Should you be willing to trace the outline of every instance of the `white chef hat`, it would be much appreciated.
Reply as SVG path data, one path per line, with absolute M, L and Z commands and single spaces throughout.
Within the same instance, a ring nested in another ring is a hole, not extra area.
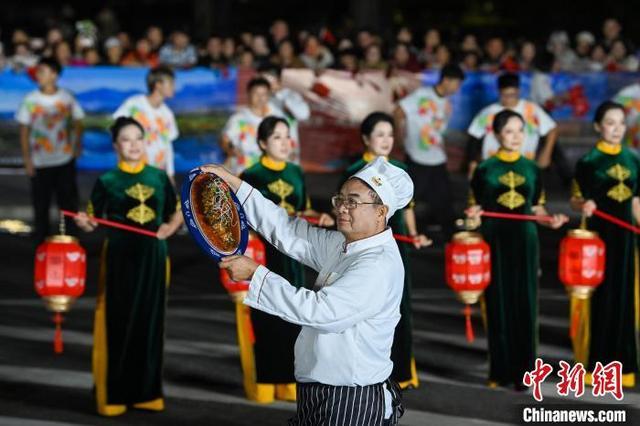
M 388 206 L 387 220 L 398 210 L 403 208 L 410 202 L 413 197 L 414 186 L 412 181 L 408 174 L 400 168 L 390 163 L 382 157 L 378 157 L 352 176 L 360 179 L 366 183 L 378 194 L 384 205 Z

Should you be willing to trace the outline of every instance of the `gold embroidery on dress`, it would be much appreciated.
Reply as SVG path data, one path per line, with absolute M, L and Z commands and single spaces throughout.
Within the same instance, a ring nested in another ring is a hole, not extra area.
M 546 192 L 543 190 L 542 190 L 537 204 L 538 206 L 542 206 L 546 204 Z
M 156 189 L 139 183 L 137 183 L 124 191 L 130 197 L 135 199 L 141 203 L 128 211 L 126 217 L 135 222 L 143 225 L 155 219 L 156 215 L 153 209 L 147 206 L 145 203 L 154 193 Z
M 616 201 L 620 202 L 620 203 L 632 197 L 632 191 L 623 181 L 631 176 L 631 171 L 618 163 L 607 170 L 607 175 L 612 178 L 619 182 L 614 186 L 607 192 L 607 196 Z
M 470 207 L 475 206 L 477 203 L 477 201 L 474 194 L 472 190 L 469 190 L 468 195 L 467 206 Z
M 279 179 L 267 185 L 270 192 L 276 195 L 280 198 L 279 206 L 283 207 L 287 212 L 287 213 L 291 215 L 295 214 L 295 210 L 294 206 L 289 203 L 285 201 L 285 198 L 292 194 L 294 190 L 294 187 L 281 179 Z
M 571 196 L 578 199 L 582 199 L 584 198 L 580 188 L 579 184 L 576 179 L 572 179 L 571 186 Z
M 499 177 L 499 182 L 509 187 L 509 191 L 502 194 L 498 197 L 497 202 L 502 205 L 512 210 L 521 206 L 525 203 L 525 198 L 514 189 L 527 181 L 524 176 L 517 174 L 510 170 L 509 172 Z
M 94 217 L 95 213 L 94 207 L 92 202 L 90 200 L 87 205 L 86 212 L 89 217 Z

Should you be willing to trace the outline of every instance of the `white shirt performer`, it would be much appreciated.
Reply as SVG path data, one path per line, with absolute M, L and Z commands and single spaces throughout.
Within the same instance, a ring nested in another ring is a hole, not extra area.
M 230 256 L 219 263 L 235 280 L 250 279 L 250 287 L 244 303 L 250 306 L 302 326 L 295 347 L 295 374 L 297 382 L 297 413 L 288 424 L 363 425 L 396 424 L 403 411 L 398 386 L 388 380 L 393 366 L 390 357 L 394 329 L 400 317 L 399 307 L 402 296 L 404 269 L 400 255 L 387 221 L 395 211 L 406 206 L 413 197 L 413 183 L 407 173 L 379 157 L 350 178 L 332 199 L 337 219 L 338 232 L 313 227 L 303 219 L 289 217 L 286 211 L 263 197 L 259 192 L 220 166 L 202 166 L 203 171 L 212 172 L 225 179 L 236 193 L 246 212 L 250 225 L 280 251 L 319 272 L 313 290 L 297 289 L 281 277 L 245 256 Z
M 160 66 L 148 71 L 147 80 L 148 94 L 140 94 L 129 97 L 111 116 L 114 120 L 121 116 L 132 117 L 142 125 L 145 130 L 145 141 L 146 163 L 165 171 L 174 184 L 175 164 L 173 142 L 179 135 L 176 118 L 164 101 L 171 98 L 175 95 L 175 74 L 170 68 Z

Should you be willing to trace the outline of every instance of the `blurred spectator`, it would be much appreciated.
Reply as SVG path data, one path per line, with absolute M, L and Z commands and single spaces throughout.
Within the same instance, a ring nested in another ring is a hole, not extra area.
M 159 54 L 159 61 L 161 64 L 176 68 L 188 68 L 194 66 L 197 62 L 197 54 L 194 46 L 190 44 L 189 36 L 184 31 L 174 31 L 170 37 L 170 42 L 161 48 Z
M 83 59 L 86 66 L 95 66 L 100 64 L 102 60 L 96 47 L 92 46 L 84 49 L 83 52 Z
M 411 54 L 410 46 L 405 43 L 399 43 L 394 47 L 391 63 L 392 68 L 395 70 L 399 70 L 413 72 L 419 72 L 421 69 L 421 67 L 417 60 L 415 56 Z
M 241 51 L 239 58 L 237 66 L 241 69 L 248 70 L 256 68 L 254 55 L 252 51 L 248 49 Z
M 603 39 L 602 37 L 601 43 L 606 50 L 611 50 L 612 46 L 615 41 L 621 38 L 622 27 L 618 20 L 613 18 L 609 18 L 603 22 L 602 31 Z
M 346 47 L 338 50 L 338 61 L 337 68 L 341 70 L 347 71 L 354 74 L 358 71 L 358 57 L 356 49 L 352 47 Z
M 254 61 L 257 68 L 266 67 L 270 62 L 270 51 L 267 42 L 266 38 L 262 35 L 257 34 L 253 38 L 251 46 L 254 56 Z
M 450 63 L 451 58 L 451 54 L 449 49 L 446 44 L 441 44 L 436 47 L 434 56 L 429 68 L 439 70 Z
M 309 35 L 306 40 L 304 46 L 304 50 L 299 59 L 304 63 L 306 67 L 315 71 L 319 71 L 328 68 L 333 64 L 334 60 L 333 56 L 330 51 L 326 47 L 322 45 L 317 37 L 313 35 Z
M 89 47 L 93 47 L 95 43 L 93 39 L 82 34 L 78 34 L 74 40 L 74 52 L 72 61 L 73 65 L 85 65 L 84 56 L 84 50 Z
M 590 56 L 595 42 L 595 37 L 589 31 L 581 31 L 576 36 L 576 49 L 575 47 L 576 59 L 572 71 L 577 72 L 591 71 L 591 60 Z
M 120 26 L 117 17 L 115 13 L 112 9 L 108 7 L 104 7 L 99 12 L 96 17 L 96 21 L 100 29 L 100 33 L 102 37 L 107 38 L 115 35 L 118 33 Z
M 483 71 L 493 72 L 497 72 L 500 68 L 503 58 L 505 51 L 505 47 L 502 38 L 498 37 L 491 37 L 486 41 L 485 46 L 485 55 L 481 64 L 479 68 Z
M 536 56 L 536 47 L 534 43 L 530 41 L 526 41 L 521 44 L 518 60 L 518 67 L 520 71 L 531 71 L 534 67 L 535 60 Z
M 63 41 L 64 39 L 62 32 L 59 27 L 53 27 L 48 30 L 46 37 L 46 44 L 50 47 L 51 47 Z
M 607 56 L 605 48 L 601 44 L 597 44 L 592 50 L 591 52 L 590 71 L 601 71 L 605 68 L 607 60 Z
M 228 65 L 235 65 L 237 61 L 236 58 L 236 44 L 234 38 L 230 37 L 226 37 L 223 41 L 222 52 L 224 59 Z
M 123 31 L 119 31 L 116 36 L 120 42 L 123 52 L 128 53 L 131 49 L 132 51 L 132 44 L 130 36 L 127 32 Z
M 39 60 L 38 56 L 34 54 L 26 43 L 22 42 L 14 45 L 14 54 L 9 58 L 8 62 L 8 66 L 15 72 L 22 72 L 31 67 L 35 66 Z
M 605 68 L 606 70 L 611 72 L 624 71 L 638 71 L 638 59 L 635 57 L 627 54 L 627 46 L 621 38 L 612 42 L 609 55 L 609 58 Z
M 164 41 L 164 37 L 163 32 L 161 28 L 157 26 L 150 26 L 146 32 L 146 37 L 150 44 L 151 52 L 158 53 L 162 46 Z
M 387 70 L 388 64 L 383 60 L 381 48 L 378 44 L 373 43 L 369 45 L 366 49 L 364 59 L 361 63 L 360 68 L 362 70 Z
M 284 40 L 289 38 L 289 27 L 287 21 L 280 19 L 276 19 L 272 24 L 270 28 L 270 33 L 269 46 L 271 50 L 275 51 L 281 44 Z
M 466 34 L 463 39 L 460 46 L 461 50 L 461 51 L 465 52 L 474 51 L 479 52 L 480 50 L 479 44 L 476 36 L 472 34 Z
M 293 43 L 290 39 L 283 39 L 280 43 L 277 48 L 277 53 L 272 58 L 272 63 L 278 66 L 283 69 L 286 68 L 304 68 L 304 63 L 296 56 Z
M 413 45 L 413 34 L 410 28 L 406 26 L 402 26 L 398 31 L 396 35 L 396 42 L 400 42 L 405 43 L 409 45 Z
M 569 71 L 573 69 L 578 58 L 571 48 L 569 37 L 566 31 L 553 31 L 550 36 L 547 43 L 547 50 L 553 54 L 561 71 Z
M 22 44 L 23 44 L 28 46 L 30 39 L 28 34 L 24 30 L 20 29 L 15 29 L 12 34 L 12 45 L 17 46 L 15 45 Z
M 71 64 L 72 56 L 72 52 L 70 46 L 68 42 L 64 40 L 62 40 L 52 47 L 52 54 L 54 59 L 63 67 L 69 66 Z
M 252 32 L 248 31 L 242 31 L 240 35 L 240 44 L 246 48 L 251 49 L 253 41 L 253 36 Z
M 461 54 L 461 58 L 460 65 L 464 72 L 477 71 L 480 63 L 480 57 L 477 51 L 473 50 L 463 51 Z
M 151 44 L 147 38 L 140 38 L 136 43 L 135 49 L 128 52 L 123 58 L 121 62 L 122 66 L 141 67 L 147 67 L 154 68 L 158 66 L 159 62 L 158 53 L 152 51 Z
M 366 28 L 361 28 L 358 32 L 356 36 L 356 42 L 357 46 L 356 47 L 358 51 L 361 58 L 365 58 L 364 57 L 366 53 L 366 49 L 375 42 L 375 40 L 370 29 Z
M 104 49 L 106 57 L 103 65 L 113 66 L 117 66 L 121 65 L 122 58 L 123 54 L 121 43 L 119 39 L 115 37 L 110 37 L 105 41 L 104 45 Z
M 204 54 L 199 57 L 198 65 L 210 68 L 220 68 L 226 66 L 227 62 L 223 54 L 223 45 L 221 37 L 217 36 L 210 36 L 207 41 L 206 48 Z
M 422 64 L 424 68 L 428 68 L 434 60 L 436 48 L 441 44 L 441 37 L 440 32 L 436 29 L 430 29 L 425 33 L 423 41 L 424 41 L 424 45 L 418 56 L 418 61 Z

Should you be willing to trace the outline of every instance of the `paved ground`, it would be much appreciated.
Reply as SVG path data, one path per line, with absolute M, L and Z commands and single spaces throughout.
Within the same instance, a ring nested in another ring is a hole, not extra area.
M 49 315 L 33 291 L 32 276 L 33 246 L 25 236 L 2 234 L 0 240 L 2 273 L 0 283 L 0 425 L 140 425 L 147 424 L 170 425 L 184 424 L 233 425 L 283 425 L 294 410 L 294 404 L 282 403 L 266 406 L 250 403 L 244 399 L 236 340 L 233 307 L 219 285 L 216 268 L 185 235 L 176 236 L 170 244 L 173 272 L 167 323 L 165 376 L 167 411 L 157 414 L 131 411 L 119 418 L 103 419 L 94 414 L 91 372 L 92 324 L 100 234 L 82 238 L 82 242 L 89 254 L 88 288 L 64 323 L 65 354 L 57 356 L 52 353 L 52 327 Z M 422 383 L 419 388 L 405 393 L 406 413 L 400 424 L 407 425 L 519 424 L 522 405 L 534 405 L 531 395 L 505 390 L 491 390 L 484 385 L 487 373 L 486 342 L 478 313 L 473 314 L 477 340 L 470 344 L 465 339 L 461 307 L 443 282 L 443 249 L 440 245 L 414 254 L 414 334 L 417 365 Z M 555 276 L 557 245 L 562 233 L 541 230 L 542 266 L 540 316 L 540 355 L 555 366 L 559 360 L 571 358 L 568 335 L 567 298 Z M 0 218 L 28 216 L 28 198 L 25 194 L 26 178 L 19 176 L 0 176 L 0 189 L 3 194 Z M 552 381 L 544 386 L 545 408 L 557 403 L 577 403 L 584 408 L 595 409 L 612 400 L 587 397 L 576 400 L 559 398 Z M 335 176 L 309 176 L 310 192 L 321 208 L 327 204 L 326 190 L 335 185 Z M 640 425 L 640 395 L 637 390 L 626 392 L 623 404 Z M 564 209 L 565 192 L 552 181 L 551 207 Z M 464 198 L 464 179 L 456 178 L 455 191 L 459 205 Z M 86 196 L 95 175 L 82 175 L 82 194 Z

